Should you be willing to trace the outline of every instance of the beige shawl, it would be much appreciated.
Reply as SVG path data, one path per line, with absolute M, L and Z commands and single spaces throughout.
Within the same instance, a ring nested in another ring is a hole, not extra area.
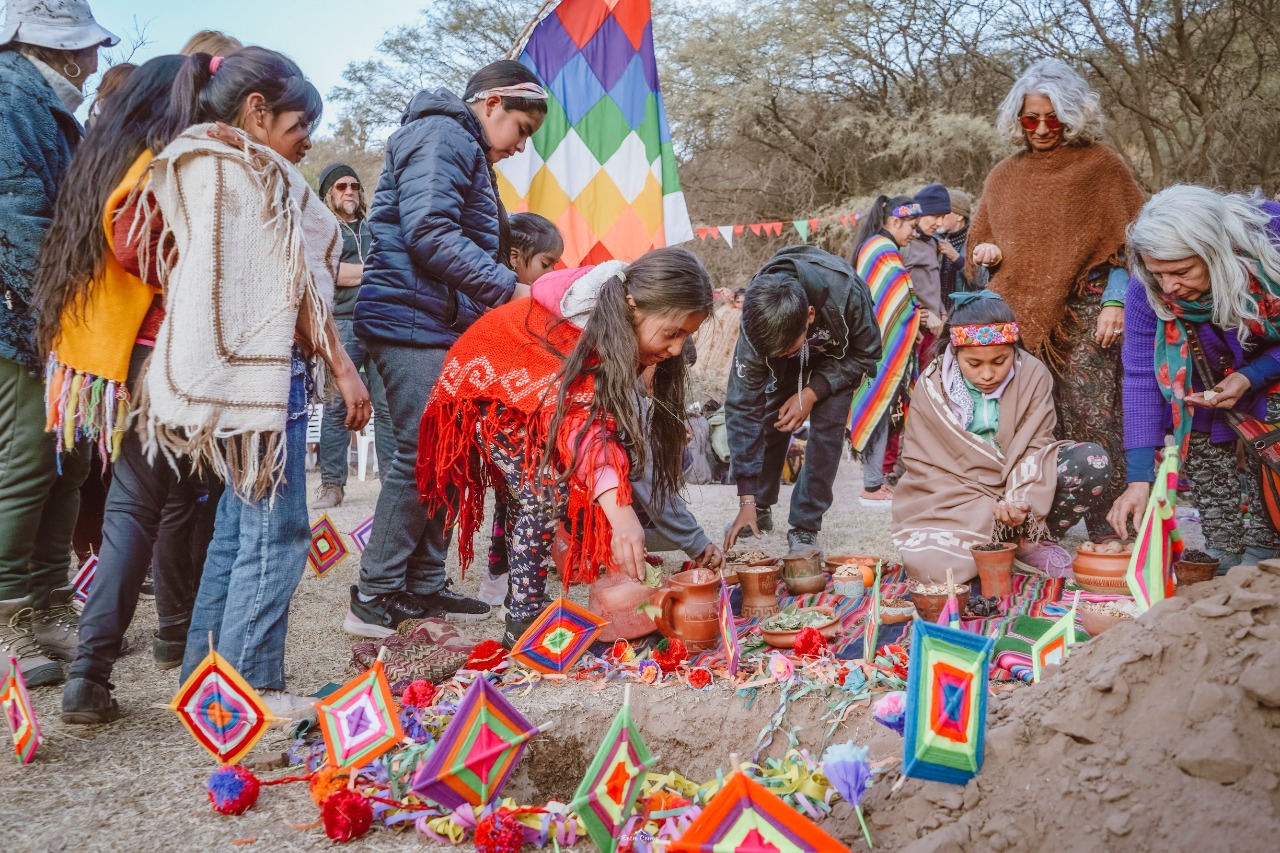
M 327 350 L 325 334 L 342 246 L 337 222 L 293 165 L 273 151 L 245 137 L 241 148 L 208 137 L 209 125 L 197 125 L 181 135 L 153 160 L 149 187 L 166 227 L 161 246 L 172 235 L 177 252 L 160 263 L 166 315 L 158 334 L 139 406 L 140 430 L 149 455 L 159 449 L 174 464 L 178 457 L 189 457 L 199 466 L 207 465 L 246 499 L 261 500 L 283 483 L 286 448 L 284 439 L 291 378 L 291 353 L 296 331 L 306 353 Z M 144 198 L 138 229 L 158 211 Z
M 991 541 L 998 532 L 993 513 L 998 499 L 1028 503 L 1032 509 L 1022 531 L 1031 539 L 1042 538 L 1056 488 L 1057 450 L 1070 443 L 1053 440 L 1056 417 L 1052 395 L 1052 377 L 1045 365 L 1029 353 L 1018 351 L 1013 376 L 1002 395 L 996 448 L 966 430 L 954 413 L 942 376 L 942 358 L 934 359 L 914 387 L 903 443 L 905 473 L 894 493 L 891 532 L 910 576 L 928 582 L 943 582 L 950 567 L 958 582 L 974 578 L 976 570 L 968 548 Z

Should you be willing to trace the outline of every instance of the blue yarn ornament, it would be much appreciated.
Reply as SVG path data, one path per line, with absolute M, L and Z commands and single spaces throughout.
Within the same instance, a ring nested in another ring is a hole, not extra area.
M 251 771 L 238 765 L 234 766 L 221 767 L 212 774 L 208 782 L 208 795 L 215 811 L 229 815 L 240 815 L 249 810 L 258 800 L 261 784 Z

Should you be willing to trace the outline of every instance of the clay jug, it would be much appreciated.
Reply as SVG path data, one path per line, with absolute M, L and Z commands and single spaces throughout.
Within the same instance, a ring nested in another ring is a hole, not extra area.
M 775 561 L 761 565 L 754 565 L 738 568 L 739 585 L 742 591 L 742 601 L 741 616 L 749 618 L 766 618 L 778 612 L 777 584 L 780 567 Z
M 693 569 L 670 576 L 670 588 L 659 590 L 653 599 L 653 603 L 660 611 L 654 620 L 660 633 L 669 638 L 680 639 L 691 654 L 714 649 L 719 641 L 719 574 L 707 569 Z
M 612 642 L 619 639 L 633 640 L 658 630 L 653 620 L 637 609 L 650 601 L 656 590 L 619 571 L 607 571 L 605 576 L 590 586 L 588 609 L 609 622 L 597 637 L 597 641 Z

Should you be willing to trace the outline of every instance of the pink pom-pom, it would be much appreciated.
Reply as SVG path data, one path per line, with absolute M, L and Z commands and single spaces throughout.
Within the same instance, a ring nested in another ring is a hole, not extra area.
M 229 766 L 220 768 L 213 773 L 208 782 L 208 795 L 215 811 L 229 815 L 240 815 L 249 810 L 257 801 L 260 791 L 260 782 L 252 772 L 241 766 Z
M 369 830 L 373 818 L 372 807 L 368 799 L 358 792 L 344 788 L 329 794 L 324 800 L 321 807 L 321 816 L 327 836 L 334 841 L 345 842 L 361 837 Z
M 432 682 L 425 680 L 414 680 L 402 692 L 401 705 L 406 707 L 423 708 L 430 707 L 437 693 L 436 687 Z

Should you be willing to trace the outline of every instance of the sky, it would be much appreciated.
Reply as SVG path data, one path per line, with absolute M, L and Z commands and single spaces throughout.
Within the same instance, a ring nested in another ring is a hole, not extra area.
M 122 38 L 122 46 L 134 39 L 136 17 L 138 30 L 145 28 L 147 43 L 135 56 L 135 62 L 178 51 L 193 33 L 202 29 L 222 30 L 248 44 L 256 44 L 283 52 L 293 58 L 325 97 L 341 80 L 341 73 L 349 62 L 371 57 L 382 34 L 396 25 L 415 23 L 425 0 L 219 0 L 213 3 L 184 0 L 89 0 L 95 17 L 101 25 Z M 331 127 L 337 111 L 326 103 L 322 132 Z

